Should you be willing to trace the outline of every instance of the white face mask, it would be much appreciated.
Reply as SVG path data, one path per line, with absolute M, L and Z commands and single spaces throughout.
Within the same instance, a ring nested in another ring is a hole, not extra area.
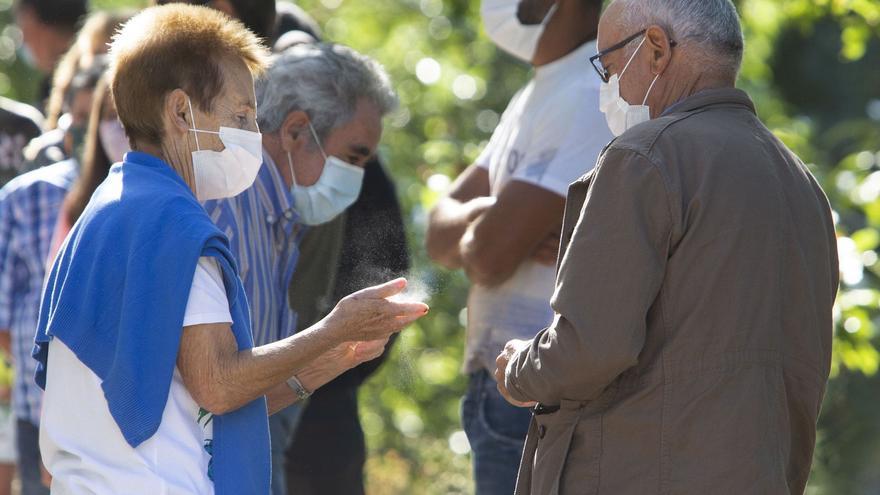
M 517 11 L 519 0 L 482 0 L 481 7 L 481 14 L 485 30 L 490 39 L 500 48 L 523 61 L 531 62 L 547 21 L 551 18 L 556 6 L 552 6 L 541 25 L 523 25 L 517 17 Z
M 101 120 L 98 131 L 100 143 L 108 159 L 113 163 L 121 162 L 125 153 L 131 149 L 123 127 L 116 118 L 111 120 Z
M 219 132 L 197 129 L 191 102 L 188 98 L 193 125 L 189 130 L 194 132 L 198 151 L 192 152 L 193 171 L 195 180 L 196 198 L 201 201 L 234 197 L 246 190 L 254 183 L 262 162 L 262 135 L 258 132 L 220 126 Z M 198 133 L 208 133 L 218 135 L 225 148 L 221 151 L 201 150 L 198 139 Z
M 358 199 L 361 190 L 364 174 L 364 169 L 347 163 L 336 157 L 326 155 L 315 131 L 310 122 L 309 125 L 311 133 L 325 160 L 323 171 L 316 183 L 310 186 L 297 185 L 290 152 L 286 153 L 293 183 L 292 192 L 294 199 L 294 206 L 300 216 L 300 220 L 307 225 L 318 225 L 328 222 L 340 214 Z
M 600 109 L 605 115 L 607 123 L 613 135 L 618 136 L 637 125 L 651 120 L 650 109 L 646 104 L 654 85 L 659 78 L 659 73 L 653 80 L 641 105 L 631 105 L 621 97 L 619 83 L 621 78 L 644 43 L 644 38 L 619 75 L 615 74 L 610 77 L 608 83 L 603 83 L 600 89 Z

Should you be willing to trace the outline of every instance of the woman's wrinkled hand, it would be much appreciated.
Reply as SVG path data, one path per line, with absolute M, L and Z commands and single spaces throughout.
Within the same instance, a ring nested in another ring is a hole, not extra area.
M 311 392 L 316 390 L 345 372 L 365 362 L 378 358 L 384 351 L 389 339 L 384 339 L 362 342 L 345 342 L 336 346 L 318 357 L 299 373 L 297 377 L 306 389 Z
M 401 278 L 376 286 L 367 288 L 343 298 L 323 321 L 324 325 L 338 334 L 340 341 L 365 343 L 386 339 L 391 335 L 400 331 L 428 313 L 430 307 L 420 302 L 410 302 L 388 299 L 401 293 L 407 287 L 407 281 Z M 366 345 L 360 353 L 368 353 L 373 348 Z

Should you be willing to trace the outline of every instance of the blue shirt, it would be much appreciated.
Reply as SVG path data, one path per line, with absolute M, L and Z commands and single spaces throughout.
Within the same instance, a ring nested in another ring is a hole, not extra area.
M 253 185 L 241 194 L 233 198 L 209 201 L 204 204 L 210 218 L 229 239 L 232 252 L 239 264 L 239 270 L 249 302 L 255 346 L 265 345 L 283 339 L 296 332 L 296 315 L 289 306 L 288 291 L 299 255 L 298 245 L 305 230 L 299 222 L 299 217 L 293 207 L 294 202 L 290 189 L 284 182 L 270 156 L 264 152 L 264 162 Z
M 13 398 L 13 409 L 17 418 L 39 425 L 41 392 L 33 380 L 37 362 L 30 358 L 37 327 L 40 302 L 46 271 L 47 259 L 53 235 L 64 198 L 78 175 L 78 163 L 74 160 L 67 160 L 29 172 L 14 179 L 0 190 L 0 329 L 8 329 L 11 334 L 11 345 L 15 367 Z

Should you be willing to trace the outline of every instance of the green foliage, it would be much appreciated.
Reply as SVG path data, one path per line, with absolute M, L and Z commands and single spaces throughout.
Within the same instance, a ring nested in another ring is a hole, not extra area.
M 481 33 L 478 0 L 302 0 L 299 4 L 320 20 L 328 39 L 345 43 L 379 59 L 387 68 L 401 97 L 401 108 L 387 120 L 382 152 L 394 174 L 408 216 L 415 266 L 412 277 L 430 289 L 432 314 L 418 325 L 404 332 L 390 361 L 361 391 L 362 417 L 371 453 L 368 468 L 370 493 L 378 495 L 472 493 L 469 459 L 462 437 L 458 410 L 466 381 L 459 371 L 463 345 L 463 316 L 468 281 L 461 274 L 442 271 L 428 261 L 422 248 L 426 213 L 454 177 L 478 156 L 511 96 L 528 78 L 528 68 L 499 52 Z M 748 44 L 739 85 L 755 99 L 761 119 L 810 165 L 831 199 L 838 218 L 843 281 L 835 316 L 834 375 L 822 417 L 812 495 L 878 492 L 878 426 L 876 401 L 880 310 L 880 91 L 880 0 L 738 0 Z M 31 100 L 39 77 L 16 59 L 17 29 L 8 25 L 0 30 L 0 94 Z M 9 0 L 0 0 L 0 26 L 10 21 Z M 99 7 L 142 4 L 135 0 L 102 0 Z

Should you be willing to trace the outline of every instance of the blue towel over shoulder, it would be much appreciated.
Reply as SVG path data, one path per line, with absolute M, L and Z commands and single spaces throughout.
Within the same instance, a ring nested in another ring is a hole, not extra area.
M 179 347 L 186 304 L 199 256 L 213 256 L 221 268 L 233 319 L 232 329 L 240 350 L 254 347 L 245 293 L 226 236 L 216 228 L 181 177 L 165 162 L 146 153 L 128 152 L 122 164 L 115 165 L 98 189 L 61 249 L 50 271 L 41 307 L 34 356 L 38 361 L 36 384 L 45 389 L 49 339 L 58 337 L 100 380 L 111 413 L 128 443 L 135 448 L 157 432 L 167 400 Z M 270 454 L 266 401 L 262 397 L 237 410 L 213 417 L 213 478 L 217 495 L 266 494 L 270 488 Z

